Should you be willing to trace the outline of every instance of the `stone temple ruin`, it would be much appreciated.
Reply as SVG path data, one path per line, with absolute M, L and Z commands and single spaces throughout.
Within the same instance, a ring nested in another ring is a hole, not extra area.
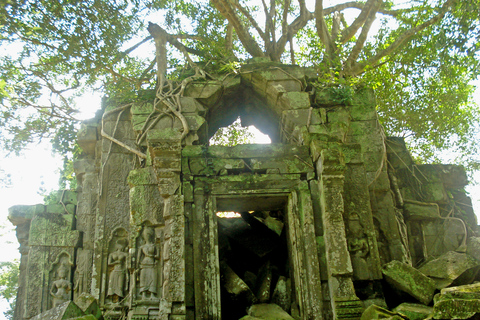
M 480 269 L 480 239 L 471 202 L 463 190 L 468 181 L 462 167 L 447 165 L 416 165 L 401 139 L 385 137 L 377 115 L 374 91 L 362 87 L 349 96 L 341 96 L 334 87 L 314 87 L 310 82 L 318 77 L 313 69 L 267 63 L 251 63 L 243 66 L 239 74 L 189 82 L 178 102 L 182 109 L 162 109 L 154 99 L 144 98 L 125 106 L 108 105 L 97 118 L 84 123 L 77 137 L 84 154 L 74 163 L 79 190 L 59 192 L 58 204 L 11 207 L 9 218 L 16 227 L 21 253 L 20 280 L 14 319 L 171 319 L 423 319 L 431 315 L 435 319 L 467 319 L 480 312 L 480 285 L 475 283 Z M 246 125 L 253 125 L 271 137 L 272 145 L 208 146 L 208 140 L 218 128 L 229 124 L 239 116 Z M 226 211 L 239 212 L 236 217 L 228 218 L 221 214 Z

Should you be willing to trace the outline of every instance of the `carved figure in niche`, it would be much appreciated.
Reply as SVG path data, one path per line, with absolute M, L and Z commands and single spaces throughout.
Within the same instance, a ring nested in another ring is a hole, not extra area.
M 81 295 L 84 292 L 88 292 L 88 281 L 87 283 L 88 277 L 86 273 L 91 272 L 92 260 L 92 254 L 90 250 L 79 249 L 77 259 L 77 266 L 75 272 L 75 277 L 74 286 L 73 290 L 77 296 Z
M 108 258 L 108 265 L 113 266 L 113 270 L 111 271 L 109 279 L 107 296 L 111 296 L 114 303 L 119 302 L 119 298 L 123 298 L 125 296 L 124 292 L 128 289 L 128 281 L 127 277 L 128 275 L 126 265 L 128 254 L 124 252 L 126 246 L 124 239 L 118 239 L 115 245 L 115 251 L 110 254 Z
M 150 299 L 154 299 L 157 292 L 157 279 L 156 264 L 160 257 L 160 253 L 155 243 L 155 230 L 151 227 L 146 227 L 143 231 L 142 236 L 144 243 L 140 248 L 138 255 L 140 273 L 139 286 L 139 291 L 143 300 Z
M 369 254 L 368 240 L 363 230 L 363 226 L 361 225 L 359 217 L 357 214 L 353 213 L 348 220 L 348 229 L 349 233 L 348 242 L 348 248 L 351 256 L 352 266 L 354 270 L 354 274 L 361 279 L 366 279 L 369 277 L 368 270 L 368 265 L 366 259 Z
M 65 302 L 70 300 L 70 292 L 72 288 L 70 281 L 67 280 L 68 268 L 65 264 L 61 264 L 57 272 L 58 279 L 53 282 L 51 287 L 50 293 L 53 297 L 53 308 Z

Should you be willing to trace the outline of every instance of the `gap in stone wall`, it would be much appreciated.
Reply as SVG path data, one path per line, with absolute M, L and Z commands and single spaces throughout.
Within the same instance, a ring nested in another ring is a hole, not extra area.
M 233 146 L 239 144 L 270 144 L 271 140 L 268 134 L 264 134 L 263 132 L 253 125 L 249 125 L 242 122 L 242 119 L 239 115 L 231 124 L 220 128 L 216 131 L 210 139 L 209 142 L 210 145 L 220 145 Z M 237 138 L 231 136 L 236 134 L 239 135 Z

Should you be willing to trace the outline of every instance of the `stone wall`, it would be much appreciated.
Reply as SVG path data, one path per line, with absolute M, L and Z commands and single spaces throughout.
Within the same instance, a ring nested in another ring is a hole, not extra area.
M 386 137 L 378 120 L 374 92 L 368 88 L 344 89 L 315 83 L 316 75 L 313 69 L 267 63 L 244 65 L 238 74 L 219 75 L 217 79 L 189 81 L 180 95 L 159 99 L 140 99 L 125 105 L 109 104 L 98 117 L 84 123 L 78 135 L 78 141 L 84 152 L 74 165 L 79 187 L 78 192 L 61 192 L 57 205 L 17 206 L 10 208 L 10 219 L 16 226 L 22 254 L 20 280 L 15 319 L 29 319 L 48 310 L 49 314 L 73 314 L 86 317 L 95 310 L 105 318 L 158 319 L 267 319 L 260 314 L 275 314 L 275 319 L 359 319 L 362 314 L 381 313 L 403 301 L 413 301 L 432 306 L 433 293 L 448 286 L 468 284 L 475 280 L 479 269 L 476 219 L 463 188 L 467 182 L 464 170 L 458 166 L 414 165 L 402 139 Z M 245 125 L 253 124 L 272 138 L 272 145 L 208 146 L 208 140 L 220 126 L 227 125 L 240 115 Z M 465 262 L 452 273 L 439 272 L 435 264 L 454 264 L 457 260 Z M 239 211 L 238 217 L 224 218 L 220 212 Z M 407 279 L 421 289 L 415 291 L 401 282 Z M 449 305 L 447 293 L 442 304 Z

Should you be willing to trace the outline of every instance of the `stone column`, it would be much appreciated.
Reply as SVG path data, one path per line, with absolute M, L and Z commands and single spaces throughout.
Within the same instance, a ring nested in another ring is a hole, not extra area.
M 359 318 L 363 310 L 361 302 L 355 294 L 352 278 L 353 270 L 347 243 L 344 220 L 343 221 L 344 207 L 344 174 L 345 166 L 342 154 L 337 150 L 323 149 L 320 158 L 317 162 L 317 171 L 320 176 L 319 185 L 322 195 L 321 204 L 323 215 L 324 236 L 328 277 L 328 282 L 332 311 L 335 319 L 351 319 Z
M 28 262 L 20 268 L 25 270 L 19 279 L 23 297 L 23 310 L 17 309 L 21 313 L 14 316 L 19 319 L 25 318 L 29 319 L 51 308 L 53 301 L 51 294 L 52 283 L 57 279 L 57 272 L 61 263 L 67 271 L 66 281 L 72 282 L 70 271 L 74 261 L 75 251 L 79 244 L 80 238 L 80 231 L 72 230 L 75 212 L 76 197 L 73 192 L 71 197 L 61 198 L 59 204 L 28 206 L 15 206 L 9 209 L 9 218 L 17 227 L 17 231 L 21 231 L 22 243 L 28 238 L 28 259 L 22 257 L 22 263 Z M 71 300 L 71 292 L 67 292 Z
M 178 320 L 186 318 L 185 293 L 185 230 L 184 207 L 184 198 L 181 194 L 180 183 L 181 161 L 181 133 L 179 129 L 163 129 L 161 130 L 152 130 L 148 133 L 147 138 L 149 149 L 149 156 L 153 165 L 159 192 L 164 202 L 163 217 L 165 225 L 164 232 L 164 246 L 162 251 L 163 267 L 163 283 L 159 309 L 159 316 L 160 320 L 174 319 Z
M 203 184 L 196 182 L 194 193 L 193 228 L 193 237 L 195 240 L 193 244 L 194 280 L 195 308 L 195 319 L 207 319 L 212 320 L 221 319 L 220 282 L 220 276 L 218 250 L 217 229 L 214 200 L 207 195 L 206 188 Z
M 323 319 L 323 314 L 322 307 L 323 301 L 317 250 L 316 246 L 314 229 L 313 212 L 310 194 L 307 183 L 305 182 L 300 184 L 300 190 L 293 191 L 289 197 L 287 218 L 288 220 L 288 239 L 290 251 L 290 257 L 293 269 L 295 289 L 302 319 Z

